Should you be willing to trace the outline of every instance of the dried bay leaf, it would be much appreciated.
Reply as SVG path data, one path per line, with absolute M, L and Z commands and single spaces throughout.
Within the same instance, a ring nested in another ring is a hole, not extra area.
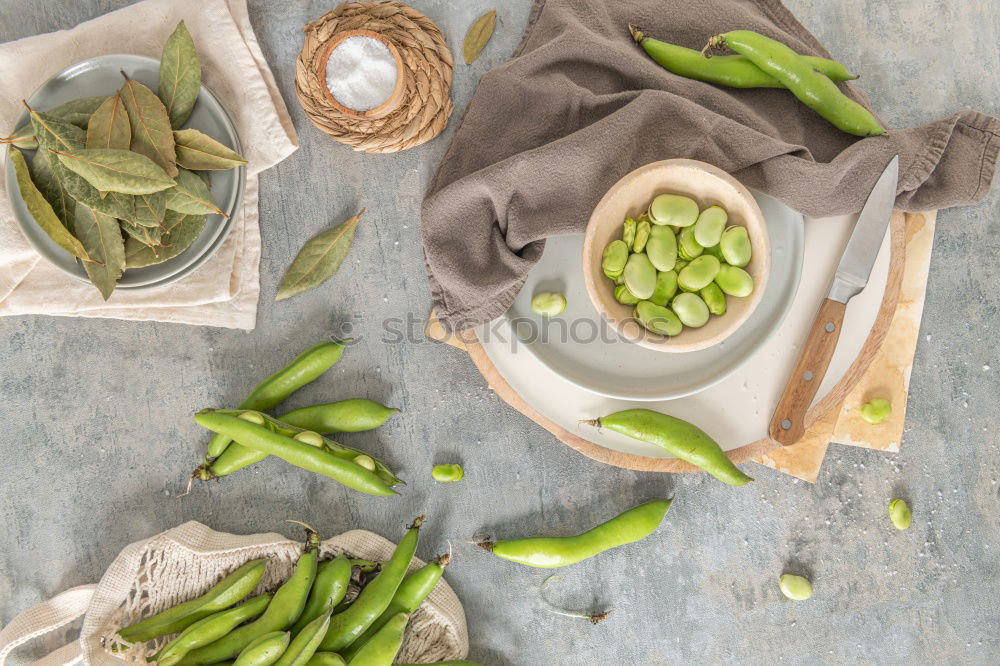
M 84 266 L 89 278 L 101 293 L 104 300 L 108 300 L 125 268 L 125 252 L 124 243 L 118 221 L 114 218 L 98 212 L 82 204 L 78 204 L 76 212 L 76 225 L 80 240 L 93 261 L 85 262 Z
M 87 129 L 86 148 L 91 149 L 102 148 L 128 150 L 131 143 L 131 125 L 126 111 L 120 96 L 116 94 L 106 99 L 91 116 Z
M 65 103 L 45 112 L 46 114 L 63 122 L 75 125 L 82 129 L 86 129 L 91 115 L 106 98 L 100 95 L 99 97 L 82 98 Z M 0 139 L 0 144 L 7 143 L 23 150 L 37 150 L 38 144 L 31 121 L 17 128 L 10 136 Z
M 127 220 L 121 220 L 121 229 L 130 237 L 154 249 L 155 253 L 161 246 L 161 241 L 164 231 L 164 227 L 146 227 L 134 225 Z
M 67 168 L 61 163 L 56 155 L 48 151 L 41 151 L 48 155 L 47 159 L 53 175 L 63 188 L 74 199 L 98 211 L 113 217 L 131 217 L 133 205 L 133 196 L 114 192 L 110 192 L 106 197 L 100 197 L 99 191 L 88 183 L 84 178 Z
M 163 103 L 147 86 L 126 77 L 126 82 L 119 91 L 127 112 L 132 130 L 131 150 L 149 158 L 158 165 L 172 178 L 177 172 L 174 142 L 170 119 Z
M 176 148 L 176 160 L 178 165 L 190 170 L 221 170 L 234 168 L 246 164 L 246 160 L 237 153 L 214 139 L 193 128 L 173 132 Z
M 491 38 L 495 28 L 496 20 L 496 10 L 490 10 L 475 21 L 469 29 L 464 39 L 463 46 L 463 53 L 466 64 L 471 64 L 476 60 Z
M 201 65 L 191 36 L 182 19 L 167 40 L 162 51 L 159 74 L 158 94 L 166 109 L 173 129 L 179 129 L 188 119 L 199 94 L 201 82 Z
M 66 122 L 76 125 L 82 129 L 87 129 L 88 124 L 92 115 L 108 97 L 104 96 L 95 96 L 75 99 L 48 110 L 46 113 Z
M 157 192 L 174 186 L 174 180 L 166 174 L 163 169 L 146 156 L 128 150 L 100 149 L 83 149 L 72 153 L 54 151 L 63 165 L 81 176 L 92 186 L 98 190 L 136 195 Z
M 55 156 L 47 151 L 38 151 L 31 161 L 31 172 L 34 182 L 48 202 L 52 205 L 54 211 L 70 232 L 74 233 L 74 221 L 76 205 L 76 201 L 67 190 L 62 181 L 57 175 L 53 167 L 52 161 L 56 160 Z
M 299 252 L 286 273 L 279 287 L 276 297 L 277 301 L 283 300 L 317 287 L 330 277 L 336 273 L 350 250 L 360 216 L 365 212 L 363 208 L 359 213 L 336 227 L 320 233 L 308 241 Z
M 146 227 L 163 227 L 166 213 L 167 194 L 168 190 L 148 194 L 134 196 L 134 212 L 129 221 L 136 225 Z
M 166 207 L 173 211 L 188 214 L 217 214 L 228 217 L 222 210 L 217 207 L 206 183 L 196 174 L 188 170 L 181 168 L 175 180 L 177 184 L 174 188 L 166 191 Z
M 164 247 L 153 248 L 131 236 L 125 243 L 126 266 L 132 268 L 142 267 L 157 264 L 177 256 L 186 250 L 197 238 L 201 233 L 206 223 L 206 215 L 189 215 L 173 211 L 168 211 L 165 223 L 168 231 L 162 235 L 161 242 Z
M 29 212 L 39 225 L 51 239 L 72 255 L 86 261 L 90 259 L 86 250 L 79 240 L 71 233 L 57 215 L 52 206 L 35 185 L 31 178 L 28 166 L 23 154 L 18 150 L 12 150 L 10 158 L 14 166 L 19 192 Z
M 87 136 L 84 130 L 47 113 L 35 111 L 29 108 L 29 112 L 35 137 L 41 148 L 53 150 L 72 152 L 84 148 Z

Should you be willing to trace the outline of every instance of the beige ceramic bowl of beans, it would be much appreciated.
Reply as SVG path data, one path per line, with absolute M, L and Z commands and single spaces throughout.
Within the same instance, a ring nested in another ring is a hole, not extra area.
M 766 288 L 770 271 L 770 245 L 765 220 L 754 198 L 744 186 L 719 168 L 703 162 L 685 159 L 671 159 L 648 164 L 627 174 L 608 191 L 594 209 L 586 229 L 583 256 L 584 277 L 589 296 L 598 312 L 626 339 L 647 348 L 664 352 L 687 352 L 705 349 L 724 341 L 748 319 L 760 301 Z M 719 205 L 728 213 L 727 225 L 745 226 L 752 249 L 751 260 L 743 268 L 753 280 L 754 286 L 752 293 L 744 297 L 727 296 L 725 315 L 711 315 L 706 323 L 698 328 L 684 327 L 680 333 L 671 337 L 649 331 L 633 318 L 635 307 L 618 302 L 614 295 L 615 284 L 602 270 L 603 251 L 612 241 L 622 238 L 623 222 L 627 215 L 636 218 L 646 212 L 652 200 L 660 194 L 676 194 L 694 199 L 700 210 Z

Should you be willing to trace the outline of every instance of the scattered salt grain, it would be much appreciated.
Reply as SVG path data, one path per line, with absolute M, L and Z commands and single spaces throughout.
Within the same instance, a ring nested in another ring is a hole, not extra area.
M 354 36 L 346 39 L 333 50 L 328 61 L 326 75 L 328 89 L 335 99 L 344 106 L 355 111 L 367 111 L 379 107 L 387 101 L 395 88 L 398 74 L 395 59 L 387 46 L 377 39 L 366 36 Z

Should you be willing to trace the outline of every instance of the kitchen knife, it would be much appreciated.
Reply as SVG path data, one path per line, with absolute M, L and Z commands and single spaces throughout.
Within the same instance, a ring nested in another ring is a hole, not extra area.
M 769 437 L 786 446 L 796 443 L 805 433 L 805 415 L 822 382 L 836 348 L 844 318 L 847 302 L 863 290 L 867 283 L 883 240 L 893 208 L 898 180 L 899 159 L 897 155 L 892 159 L 879 178 L 865 203 L 837 269 L 829 292 L 822 304 L 801 353 L 770 422 Z

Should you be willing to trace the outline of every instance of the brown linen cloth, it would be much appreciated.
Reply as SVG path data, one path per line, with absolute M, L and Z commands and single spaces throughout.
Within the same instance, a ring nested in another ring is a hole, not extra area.
M 809 217 L 858 212 L 881 170 L 896 153 L 901 161 L 897 208 L 908 211 L 929 210 L 975 202 L 987 194 L 1000 144 L 1000 120 L 968 110 L 919 128 L 891 130 L 889 136 L 860 139 L 837 130 L 786 91 L 773 89 L 738 90 L 686 79 L 663 70 L 631 39 L 626 25 L 636 22 L 649 36 L 700 49 L 711 35 L 740 27 L 776 38 L 803 54 L 832 57 L 778 0 L 538 0 L 521 45 L 510 61 L 484 75 L 432 183 L 422 209 L 422 236 L 434 304 L 445 328 L 458 331 L 491 320 L 507 310 L 543 249 L 545 237 L 582 232 L 595 205 L 611 185 L 630 171 L 649 162 L 678 157 L 698 159 L 720 167 L 747 185 L 777 197 Z M 867 102 L 854 85 L 842 88 L 861 103 Z

